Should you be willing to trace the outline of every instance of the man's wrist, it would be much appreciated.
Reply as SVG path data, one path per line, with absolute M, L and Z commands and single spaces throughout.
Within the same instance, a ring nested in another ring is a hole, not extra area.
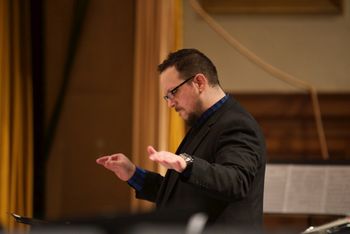
M 191 155 L 184 153 L 182 153 L 178 156 L 182 158 L 183 158 L 184 162 L 185 160 L 186 165 L 185 169 L 181 172 L 181 174 L 184 179 L 188 179 L 190 176 L 192 172 L 192 167 L 194 159 Z
M 186 153 L 182 153 L 178 155 L 182 158 L 183 158 L 186 164 L 186 167 L 191 166 L 193 164 L 193 160 L 194 160 L 192 156 Z
M 127 182 L 128 184 L 138 191 L 139 191 L 143 188 L 145 177 L 147 173 L 147 171 L 142 168 L 136 166 L 136 167 L 135 171 L 133 175 Z

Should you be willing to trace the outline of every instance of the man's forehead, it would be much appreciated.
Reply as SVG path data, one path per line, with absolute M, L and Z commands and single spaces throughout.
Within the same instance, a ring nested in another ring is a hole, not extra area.
M 179 82 L 180 78 L 180 73 L 174 68 L 176 67 L 170 67 L 165 70 L 160 74 L 161 84 L 163 84 L 165 87 L 166 89 L 166 86 L 170 86 Z

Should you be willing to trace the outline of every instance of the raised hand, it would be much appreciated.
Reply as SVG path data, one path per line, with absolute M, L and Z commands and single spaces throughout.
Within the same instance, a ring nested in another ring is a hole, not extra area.
M 186 168 L 186 164 L 185 160 L 177 155 L 170 152 L 164 151 L 156 151 L 152 146 L 148 146 L 147 149 L 149 156 L 150 160 L 151 160 L 160 164 L 166 168 L 169 169 L 173 169 L 178 172 L 180 173 Z
M 118 153 L 119 154 L 115 154 L 101 157 L 96 160 L 96 164 L 97 163 L 103 166 L 109 170 L 110 170 L 116 174 L 118 178 L 124 181 L 128 181 L 133 175 L 135 173 L 136 167 L 124 154 Z

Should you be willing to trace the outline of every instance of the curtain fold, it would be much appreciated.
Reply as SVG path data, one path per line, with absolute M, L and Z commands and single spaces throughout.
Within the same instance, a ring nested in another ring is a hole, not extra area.
M 185 123 L 174 109 L 170 109 L 169 120 L 169 136 L 168 140 L 169 144 L 168 148 L 170 152 L 175 152 L 185 135 Z M 183 7 L 182 4 L 182 0 L 174 0 L 173 3 L 174 21 L 172 22 L 174 34 L 174 39 L 172 47 L 172 51 L 178 50 L 178 49 L 182 48 L 183 42 L 183 37 L 182 28 L 183 30 L 182 11 Z
M 148 160 L 146 149 L 147 145 L 152 145 L 157 148 L 158 146 L 158 114 L 159 110 L 158 93 L 159 86 L 157 80 L 157 76 L 156 65 L 159 60 L 159 4 L 160 0 L 150 0 L 146 1 L 140 0 L 136 0 L 136 7 L 135 45 L 134 80 L 133 120 L 132 161 L 137 165 L 149 170 L 156 170 L 155 164 Z M 135 199 L 134 192 L 135 191 L 131 190 L 131 210 L 134 212 L 148 210 L 152 208 L 152 204 L 148 202 Z
M 179 23 L 181 7 L 181 0 L 136 0 L 135 49 L 134 87 L 133 128 L 133 140 L 132 159 L 134 163 L 146 169 L 159 172 L 164 174 L 164 168 L 159 167 L 148 159 L 146 148 L 149 145 L 153 145 L 156 149 L 163 150 L 169 150 L 169 146 L 173 144 L 177 146 L 179 142 L 179 136 L 170 142 L 169 136 L 170 132 L 176 130 L 176 134 L 182 132 L 178 136 L 183 134 L 180 126 L 169 122 L 169 110 L 166 104 L 161 97 L 159 82 L 159 75 L 157 71 L 157 65 L 166 58 L 169 52 L 177 49 L 179 40 L 183 36 L 177 33 L 181 30 L 177 27 L 182 27 Z M 151 209 L 153 205 L 144 201 L 136 200 L 132 190 L 131 203 L 132 211 L 143 211 Z
M 1 175 L 0 192 L 0 224 L 6 231 L 21 230 L 26 230 L 27 226 L 16 224 L 10 214 L 12 212 L 27 216 L 32 216 L 33 186 L 33 125 L 32 102 L 31 72 L 30 55 L 30 13 L 29 1 L 11 0 L 0 0 L 0 91 L 0 143 L 1 147 L 0 152 L 0 171 Z

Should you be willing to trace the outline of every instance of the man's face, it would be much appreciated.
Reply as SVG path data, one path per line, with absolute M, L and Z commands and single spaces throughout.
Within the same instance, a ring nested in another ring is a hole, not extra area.
M 201 102 L 199 98 L 199 93 L 195 86 L 193 82 L 194 78 L 189 80 L 179 87 L 173 95 L 169 92 L 186 80 L 180 78 L 180 74 L 175 67 L 169 67 L 160 74 L 160 83 L 163 94 L 168 96 L 167 103 L 170 108 L 174 108 L 189 126 L 193 125 L 194 123 L 199 117 L 201 113 Z M 184 77 L 187 79 L 191 77 Z

